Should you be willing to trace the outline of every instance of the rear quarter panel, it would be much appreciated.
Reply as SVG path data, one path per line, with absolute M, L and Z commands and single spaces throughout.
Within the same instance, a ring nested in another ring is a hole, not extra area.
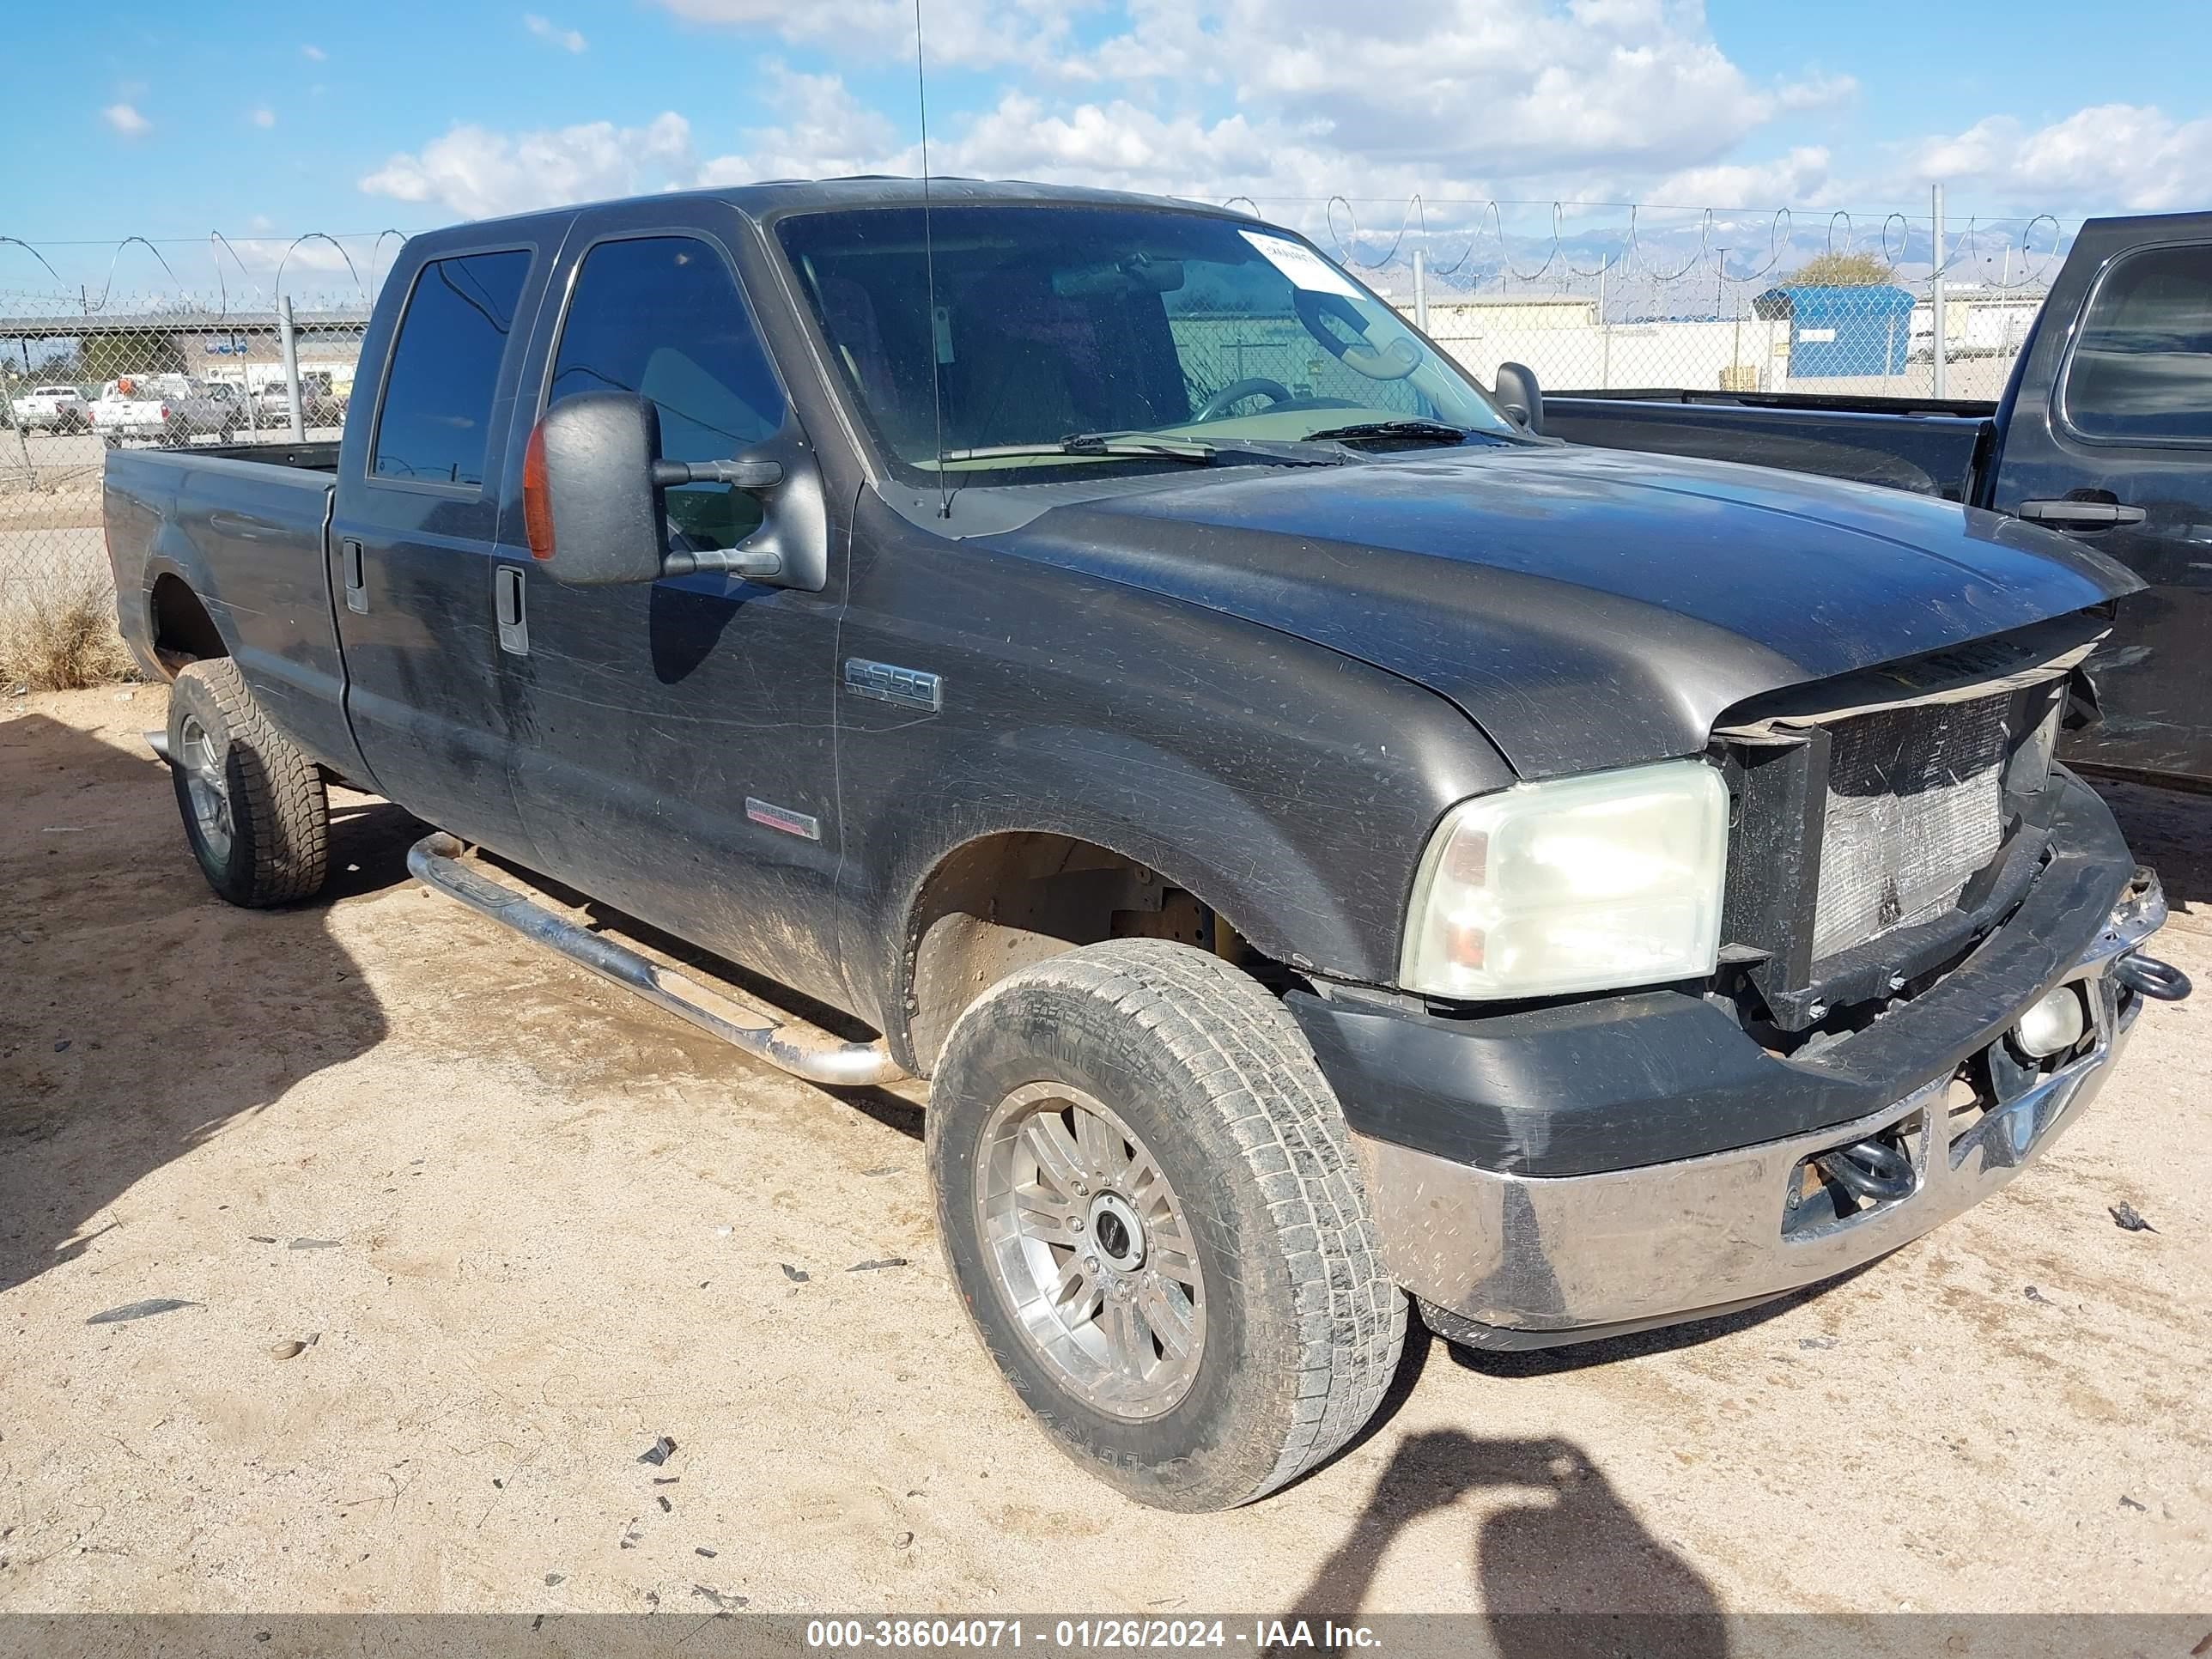
M 117 452 L 106 459 L 104 511 L 123 632 L 141 659 L 152 667 L 155 586 L 166 575 L 182 580 L 204 606 L 264 713 L 310 757 L 351 777 L 365 775 L 343 710 L 343 678 L 323 550 L 331 480 L 325 473 L 260 462 L 163 452 Z

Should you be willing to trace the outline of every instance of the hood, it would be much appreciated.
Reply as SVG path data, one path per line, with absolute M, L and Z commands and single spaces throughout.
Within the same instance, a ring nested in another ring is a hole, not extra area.
M 1195 473 L 1167 486 L 1052 508 L 1003 538 L 1022 554 L 1178 598 L 1328 647 L 1425 685 L 1460 707 L 1527 779 L 1700 752 L 1720 713 L 1749 696 L 1985 637 L 2100 604 L 2142 586 L 2121 565 L 2063 537 L 2003 517 L 1902 492 L 1753 467 L 1577 447 L 1481 446 L 1329 468 Z

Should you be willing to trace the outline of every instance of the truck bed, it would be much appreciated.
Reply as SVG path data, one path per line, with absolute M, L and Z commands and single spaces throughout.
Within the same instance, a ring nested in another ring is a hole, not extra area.
M 165 603 L 164 577 L 174 578 L 196 599 L 224 636 L 257 701 L 313 757 L 349 775 L 361 776 L 361 763 L 343 714 L 344 678 L 335 622 L 325 538 L 338 448 L 335 442 L 112 451 L 106 459 L 103 507 L 122 634 L 144 667 L 153 672 L 163 653 L 190 643 L 164 637 L 179 624 L 177 611 Z
M 1765 465 L 1904 489 L 1951 500 L 1966 499 L 1984 447 L 1994 434 L 1995 404 L 1978 401 L 1831 397 L 1796 393 L 1742 393 L 1638 390 L 1546 393 L 1545 430 L 1575 443 Z

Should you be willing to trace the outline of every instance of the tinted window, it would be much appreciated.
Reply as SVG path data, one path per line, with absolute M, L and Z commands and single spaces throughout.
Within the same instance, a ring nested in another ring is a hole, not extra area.
M 433 261 L 418 276 L 399 328 L 377 429 L 372 471 L 379 477 L 428 483 L 480 486 L 483 479 L 490 414 L 498 374 L 531 255 L 515 250 Z
M 610 388 L 642 393 L 659 406 L 663 459 L 688 461 L 727 459 L 774 434 L 783 425 L 784 401 L 734 280 L 716 250 L 689 237 L 662 237 L 605 243 L 591 250 L 584 260 L 561 336 L 547 401 Z M 760 526 L 758 499 L 727 486 L 694 484 L 666 491 L 667 513 L 676 544 L 701 548 L 729 548 Z
M 2066 416 L 2075 429 L 2087 436 L 2212 442 L 2212 245 L 2152 249 L 2125 257 L 2112 267 L 2098 289 L 2069 369 L 2065 397 Z

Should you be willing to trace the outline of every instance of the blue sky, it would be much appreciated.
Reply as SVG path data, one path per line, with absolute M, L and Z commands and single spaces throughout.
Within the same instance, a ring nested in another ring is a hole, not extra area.
M 1332 193 L 1358 199 L 1369 223 L 1419 189 L 1440 218 L 1470 222 L 1482 200 L 1642 202 L 1716 207 L 1924 210 L 1928 181 L 1945 178 L 1956 216 L 2212 206 L 2212 4 L 2153 0 L 2097 9 L 2090 43 L 2080 0 L 1802 4 L 1791 0 L 1429 0 L 1419 6 L 1349 7 L 1339 0 L 926 0 L 933 160 L 939 170 L 1059 179 L 1261 201 L 1273 216 L 1306 221 Z M 556 201 L 762 176 L 914 167 L 912 0 L 532 0 L 544 8 L 392 1 L 371 9 L 246 4 L 15 8 L 6 34 L 13 104 L 0 228 L 95 280 L 121 235 L 173 240 L 407 230 Z M 0 288 L 30 281 L 21 250 L 0 246 Z

